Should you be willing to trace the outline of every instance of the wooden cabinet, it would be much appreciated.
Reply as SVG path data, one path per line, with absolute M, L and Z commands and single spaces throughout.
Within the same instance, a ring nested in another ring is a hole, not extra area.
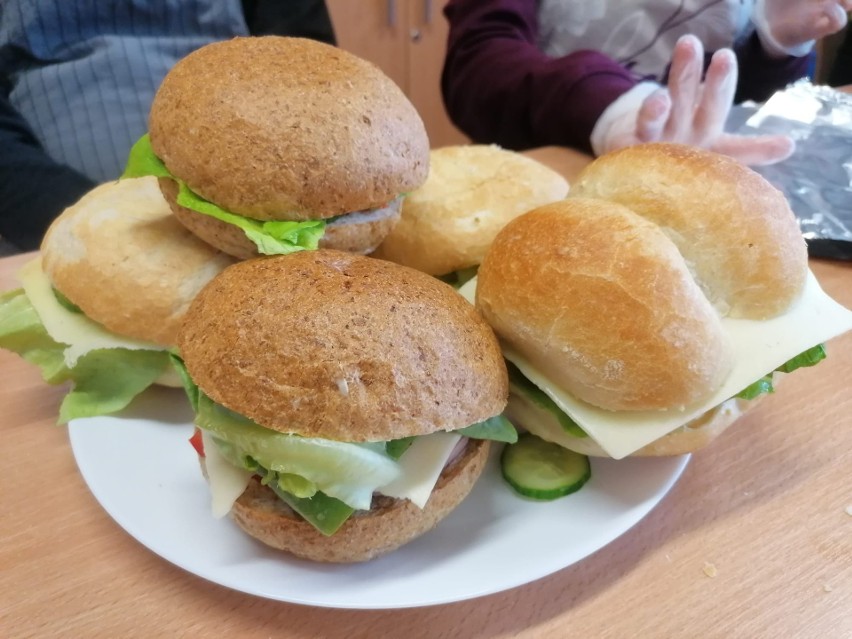
M 401 87 L 420 114 L 425 124 L 432 147 L 468 142 L 467 138 L 451 124 L 443 105 L 440 90 L 440 76 L 445 54 L 448 25 L 441 11 L 447 0 L 327 0 L 339 46 L 375 64 Z

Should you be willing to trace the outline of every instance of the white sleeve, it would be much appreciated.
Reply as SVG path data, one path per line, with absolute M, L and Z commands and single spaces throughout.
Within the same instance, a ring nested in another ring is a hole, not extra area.
M 600 156 L 614 149 L 610 148 L 613 139 L 623 139 L 635 131 L 636 125 L 636 117 L 643 101 L 652 93 L 661 87 L 658 83 L 648 81 L 638 84 L 618 98 L 607 107 L 596 122 L 591 134 L 590 141 L 594 156 Z M 631 112 L 635 117 L 630 117 Z
M 814 39 L 793 47 L 785 47 L 775 40 L 771 32 L 769 24 L 766 17 L 766 4 L 765 0 L 755 0 L 755 4 L 752 16 L 752 21 L 754 25 L 759 39 L 763 47 L 771 56 L 780 57 L 788 56 L 803 57 L 810 53 L 815 43 Z

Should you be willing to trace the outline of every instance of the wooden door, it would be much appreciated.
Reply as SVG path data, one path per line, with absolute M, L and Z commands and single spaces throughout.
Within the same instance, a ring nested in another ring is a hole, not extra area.
M 409 81 L 408 96 L 423 117 L 432 147 L 466 143 L 470 141 L 451 122 L 446 112 L 441 95 L 440 80 L 446 49 L 448 25 L 443 13 L 443 8 L 447 0 L 406 0 L 409 5 L 409 48 L 408 67 Z
M 326 0 L 340 47 L 374 63 L 396 82 L 411 101 L 423 119 L 432 147 L 467 142 L 467 138 L 452 125 L 445 111 L 440 91 L 440 76 L 445 55 L 448 26 L 442 12 L 447 0 Z
M 352 53 L 375 64 L 399 86 L 407 95 L 408 91 L 408 67 L 406 49 L 409 34 L 407 9 L 409 4 L 408 0 L 326 0 L 336 35 L 338 46 Z

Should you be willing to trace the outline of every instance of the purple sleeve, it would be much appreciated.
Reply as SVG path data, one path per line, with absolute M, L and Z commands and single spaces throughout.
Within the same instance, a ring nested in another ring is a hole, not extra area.
M 536 43 L 537 31 L 536 0 L 450 0 L 444 11 L 450 26 L 447 55 L 442 76 L 442 93 L 447 110 L 454 123 L 476 143 L 494 143 L 515 150 L 547 145 L 563 145 L 590 152 L 590 134 L 600 114 L 618 97 L 634 86 L 638 80 L 624 67 L 607 56 L 594 51 L 579 51 L 560 58 L 551 58 L 540 51 Z
M 759 41 L 757 34 L 753 33 L 741 46 L 734 49 L 738 60 L 739 74 L 738 85 L 735 101 L 753 100 L 757 102 L 762 102 L 769 98 L 774 92 L 782 89 L 790 83 L 808 75 L 815 58 L 815 52 L 803 57 L 794 57 L 772 58 L 764 50 Z

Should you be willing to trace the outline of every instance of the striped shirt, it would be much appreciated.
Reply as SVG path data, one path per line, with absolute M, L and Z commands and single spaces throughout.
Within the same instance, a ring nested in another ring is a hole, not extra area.
M 0 7 L 0 78 L 6 78 L 10 103 L 24 117 L 47 153 L 56 161 L 70 166 L 97 182 L 114 179 L 121 173 L 131 144 L 147 130 L 147 114 L 155 92 L 166 72 L 181 58 L 204 44 L 249 33 L 239 0 L 2 0 Z

